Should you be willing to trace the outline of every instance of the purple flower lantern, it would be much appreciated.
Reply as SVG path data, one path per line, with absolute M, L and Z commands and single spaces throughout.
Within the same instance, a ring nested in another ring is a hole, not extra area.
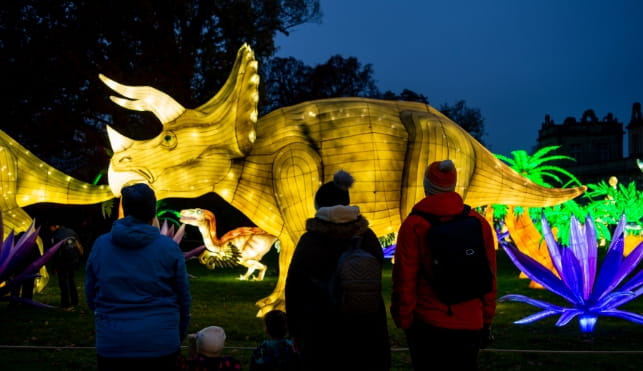
M 621 318 L 643 325 L 643 315 L 616 309 L 643 294 L 643 269 L 633 274 L 643 256 L 643 243 L 638 245 L 627 257 L 623 256 L 624 241 L 625 215 L 620 218 L 606 256 L 597 275 L 598 248 L 593 220 L 588 215 L 585 225 L 581 225 L 575 217 L 571 216 L 569 247 L 558 245 L 543 214 L 542 219 L 543 233 L 557 274 L 555 274 L 530 257 L 521 252 L 512 244 L 502 244 L 503 248 L 516 266 L 531 279 L 550 291 L 560 296 L 573 306 L 563 307 L 518 294 L 511 294 L 501 297 L 499 301 L 520 301 L 541 308 L 541 311 L 514 322 L 518 324 L 527 324 L 552 315 L 561 315 L 555 325 L 562 327 L 578 316 L 581 331 L 585 333 L 592 332 L 599 316 L 608 316 Z M 626 283 L 620 284 L 629 277 Z

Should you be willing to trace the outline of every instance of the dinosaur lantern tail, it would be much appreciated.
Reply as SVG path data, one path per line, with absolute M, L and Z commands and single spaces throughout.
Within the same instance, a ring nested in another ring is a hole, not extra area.
M 464 193 L 466 202 L 472 206 L 479 206 L 497 203 L 508 205 L 528 207 L 546 207 L 556 205 L 572 199 L 580 195 L 586 191 L 587 187 L 583 186 L 572 188 L 546 188 L 535 183 L 521 175 L 497 158 L 477 141 L 472 142 L 476 156 L 475 169 L 471 169 L 472 175 L 469 185 Z
M 409 147 L 405 163 L 408 184 L 415 187 L 412 197 L 403 200 L 403 209 L 410 209 L 415 202 L 425 196 L 422 184 L 426 165 L 438 160 L 451 159 L 456 165 L 458 173 L 456 191 L 462 195 L 466 203 L 474 207 L 492 204 L 503 204 L 512 206 L 535 207 L 545 207 L 559 204 L 579 196 L 586 190 L 585 186 L 573 188 L 547 188 L 539 185 L 519 174 L 506 164 L 500 160 L 461 127 L 432 107 L 428 107 L 428 112 L 421 112 L 417 109 L 402 111 L 400 116 L 409 134 Z
M 0 151 L 5 163 L 10 164 L 5 167 L 5 174 L 0 181 L 4 194 L 13 194 L 18 207 L 22 207 L 38 203 L 48 202 L 64 204 L 93 204 L 108 200 L 114 197 L 108 185 L 94 185 L 78 180 L 47 164 L 26 149 L 4 132 L 0 131 Z

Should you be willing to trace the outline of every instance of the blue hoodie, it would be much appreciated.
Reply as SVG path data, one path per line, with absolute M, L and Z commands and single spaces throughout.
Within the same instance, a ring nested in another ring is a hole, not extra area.
M 114 222 L 111 232 L 100 236 L 94 244 L 86 264 L 85 294 L 88 305 L 95 315 L 96 349 L 99 355 L 105 357 L 155 357 L 167 355 L 179 350 L 181 342 L 187 331 L 191 302 L 191 298 L 183 254 L 177 244 L 170 238 L 161 234 L 158 228 L 129 216 Z

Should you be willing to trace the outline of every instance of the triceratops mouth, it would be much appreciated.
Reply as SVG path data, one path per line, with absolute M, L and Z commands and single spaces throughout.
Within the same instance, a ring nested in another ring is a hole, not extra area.
M 143 168 L 135 171 L 136 172 L 140 174 L 146 179 L 147 183 L 152 184 L 154 183 L 155 179 L 155 178 L 150 170 Z
M 151 172 L 146 169 L 141 169 L 126 171 L 116 171 L 111 165 L 108 170 L 108 182 L 113 195 L 116 197 L 121 197 L 121 190 L 123 187 L 137 183 L 145 183 L 151 186 L 155 180 Z

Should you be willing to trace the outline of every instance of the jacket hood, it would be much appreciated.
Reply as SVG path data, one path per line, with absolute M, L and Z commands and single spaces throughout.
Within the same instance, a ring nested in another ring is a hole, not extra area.
M 352 206 L 336 205 L 329 207 L 322 207 L 316 212 L 315 216 L 316 218 L 335 223 L 344 223 L 353 221 L 357 219 L 360 214 L 360 209 L 356 206 Z
M 428 213 L 435 215 L 454 215 L 462 212 L 464 205 L 462 197 L 456 192 L 446 192 L 427 196 L 416 204 L 413 208 L 413 210 Z
M 330 207 L 321 207 L 316 214 L 315 218 L 311 218 L 306 221 L 306 227 L 307 231 L 331 236 L 338 239 L 343 238 L 349 238 L 356 235 L 365 233 L 368 229 L 369 222 L 360 214 L 360 209 L 356 206 L 351 206 L 338 205 Z
M 112 239 L 115 245 L 121 247 L 129 249 L 135 249 L 142 248 L 148 245 L 159 237 L 160 233 L 159 229 L 136 218 L 131 216 L 127 216 L 114 222 L 112 228 Z

